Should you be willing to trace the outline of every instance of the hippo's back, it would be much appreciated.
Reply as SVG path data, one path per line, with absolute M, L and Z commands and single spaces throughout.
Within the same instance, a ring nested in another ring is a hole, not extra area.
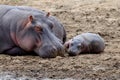
M 7 12 L 14 8 L 15 7 L 4 5 L 0 5 L 0 18 L 4 16 Z
M 5 15 L 5 14 L 11 10 L 16 9 L 23 11 L 34 13 L 39 13 L 39 15 L 43 15 L 41 16 L 45 15 L 45 12 L 29 7 L 25 6 L 14 6 L 4 5 L 0 5 L 0 18 Z
M 37 9 L 26 6 L 16 6 L 17 9 L 27 11 L 33 12 L 37 12 L 43 15 L 45 14 L 45 12 L 38 10 Z

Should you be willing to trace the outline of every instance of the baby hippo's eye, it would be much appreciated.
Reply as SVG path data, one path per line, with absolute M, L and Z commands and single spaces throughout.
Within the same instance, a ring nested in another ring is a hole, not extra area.
M 84 45 L 83 44 L 79 44 L 76 46 L 80 49 L 83 49 L 84 47 Z
M 42 28 L 39 26 L 35 26 L 34 29 L 36 32 L 42 32 Z
M 82 48 L 82 45 L 80 44 L 78 44 L 77 48 Z

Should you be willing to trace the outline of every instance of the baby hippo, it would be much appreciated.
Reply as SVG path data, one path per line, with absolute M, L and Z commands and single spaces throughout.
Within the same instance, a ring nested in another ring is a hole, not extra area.
M 66 50 L 70 56 L 75 56 L 81 53 L 88 53 L 86 52 L 91 53 L 89 52 L 94 53 L 99 53 L 103 51 L 104 51 L 105 47 L 105 44 L 103 38 L 98 35 L 99 34 L 89 33 L 83 33 L 80 35 L 78 35 L 72 38 L 71 40 L 67 41 L 64 45 Z

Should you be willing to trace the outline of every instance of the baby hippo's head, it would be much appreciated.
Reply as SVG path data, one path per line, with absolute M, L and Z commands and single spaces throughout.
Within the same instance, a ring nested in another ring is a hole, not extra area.
M 77 40 L 72 39 L 68 41 L 64 44 L 64 46 L 66 50 L 70 56 L 75 56 L 79 54 L 83 51 L 83 46 L 82 42 Z

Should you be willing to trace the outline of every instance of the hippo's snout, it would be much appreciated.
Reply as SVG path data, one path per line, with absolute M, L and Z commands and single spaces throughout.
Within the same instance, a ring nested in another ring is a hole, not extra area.
M 57 47 L 53 46 L 46 46 L 45 48 L 47 53 L 51 53 L 52 54 L 57 55 L 57 51 L 58 51 Z
M 59 45 L 60 46 L 48 45 L 44 45 L 44 46 L 36 49 L 35 52 L 40 56 L 44 58 L 55 58 L 57 56 L 64 56 L 64 50 L 63 46 Z

